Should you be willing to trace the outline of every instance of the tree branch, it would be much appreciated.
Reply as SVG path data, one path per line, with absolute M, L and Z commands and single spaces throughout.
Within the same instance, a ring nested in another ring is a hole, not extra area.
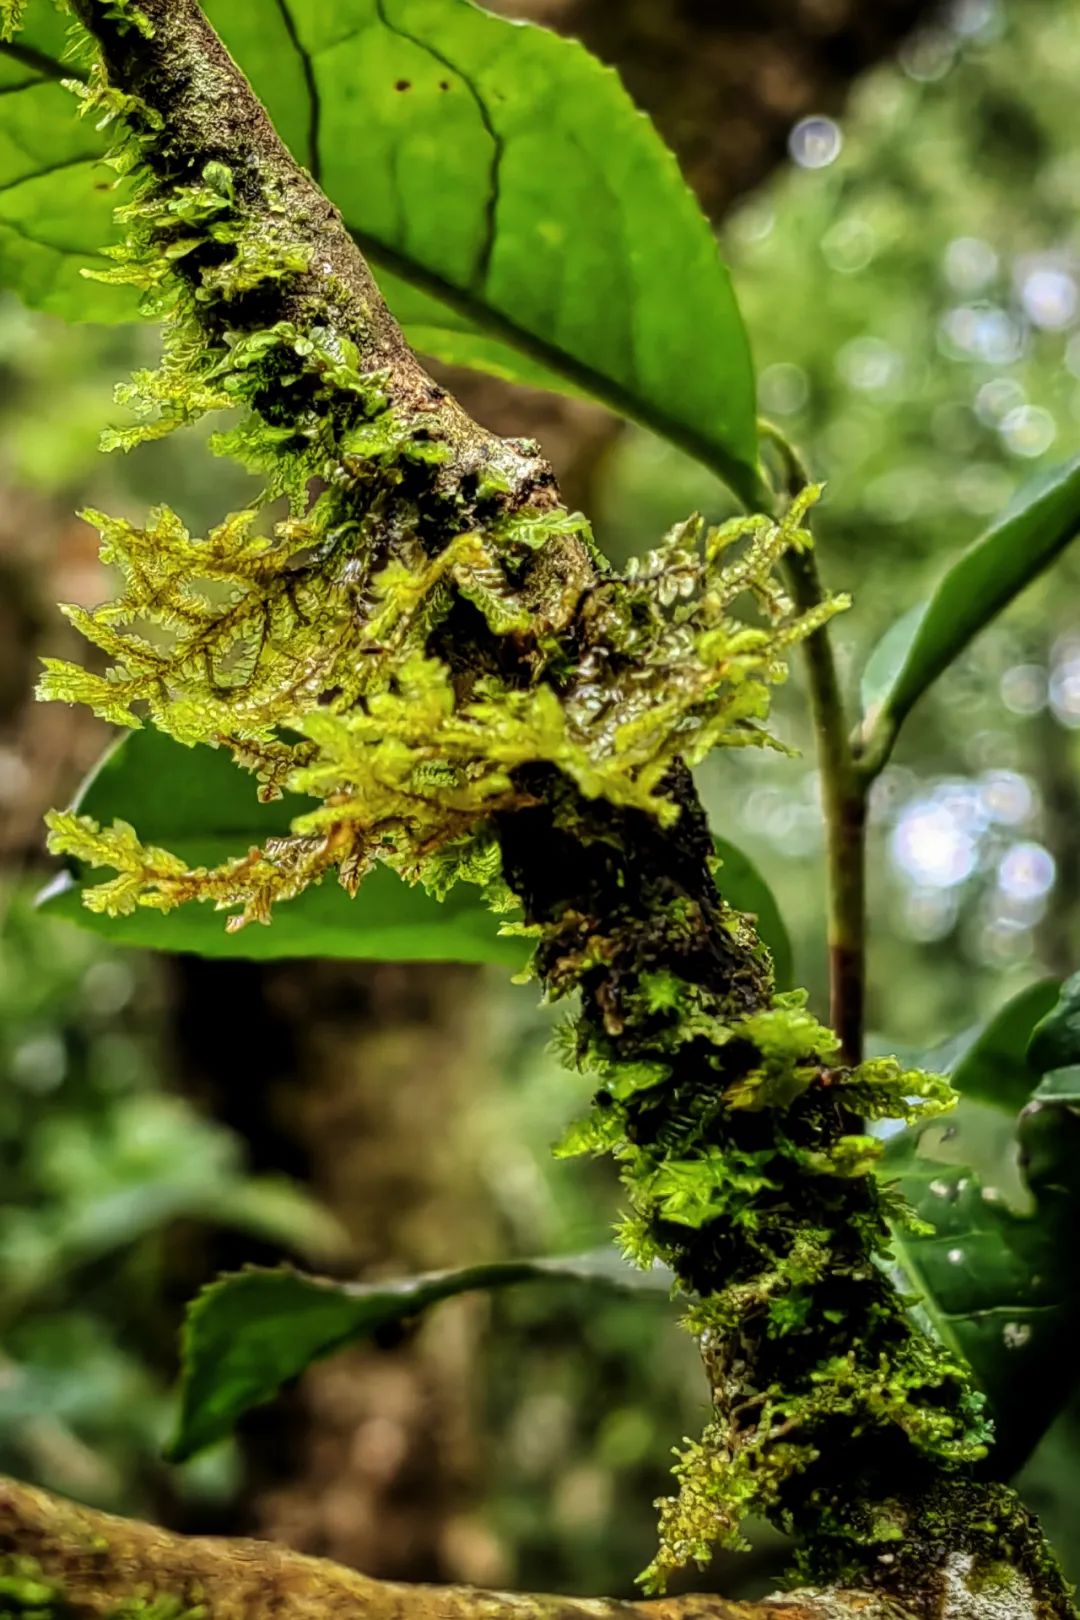
M 308 263 L 276 283 L 272 310 L 267 308 L 264 292 L 230 300 L 232 329 L 252 324 L 255 302 L 264 320 L 294 322 L 301 331 L 318 325 L 355 344 L 362 372 L 384 374 L 392 405 L 453 453 L 438 472 L 437 485 L 449 497 L 457 496 L 482 474 L 498 471 L 507 486 L 498 499 L 504 509 L 549 509 L 560 504 L 554 476 L 531 443 L 501 438 L 478 425 L 427 373 L 409 347 L 338 210 L 287 151 L 268 116 L 194 0 L 138 0 L 137 11 L 147 20 L 148 32 L 132 24 L 133 1 L 71 0 L 72 9 L 97 41 L 108 81 L 141 104 L 141 116 L 165 131 L 152 156 L 156 180 L 174 186 L 200 179 L 209 164 L 222 163 L 233 177 L 247 221 L 261 231 L 268 248 L 303 243 Z M 205 256 L 192 253 L 177 263 L 177 273 L 195 287 L 208 265 Z
M 710 1595 L 638 1603 L 380 1582 L 340 1565 L 256 1540 L 186 1537 L 86 1508 L 10 1479 L 0 1478 L 0 1613 L 18 1615 L 25 1610 L 66 1620 L 106 1620 L 124 1605 L 137 1604 L 140 1610 L 155 1599 L 173 1600 L 176 1617 L 198 1614 L 204 1620 L 903 1620 L 902 1612 L 862 1593 L 803 1594 L 756 1603 L 731 1603 Z

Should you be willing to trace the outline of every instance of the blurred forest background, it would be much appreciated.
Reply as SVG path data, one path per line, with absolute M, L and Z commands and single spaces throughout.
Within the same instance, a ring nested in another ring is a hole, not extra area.
M 339 1275 L 374 1277 L 472 1260 L 585 1249 L 605 1240 L 618 1198 L 606 1168 L 550 1162 L 550 1145 L 584 1099 L 546 1051 L 550 1017 L 494 972 L 456 967 L 222 963 L 126 953 L 33 907 L 48 873 L 39 818 L 69 796 L 108 738 L 84 713 L 31 704 L 37 657 L 72 648 L 54 604 L 107 595 L 83 504 L 134 516 L 166 499 L 196 528 L 244 498 L 240 474 L 209 457 L 195 431 L 125 457 L 97 455 L 115 380 L 156 349 L 152 329 L 71 328 L 0 301 L 0 1468 L 90 1501 L 181 1527 L 266 1534 L 387 1576 L 624 1592 L 648 1555 L 670 1446 L 698 1427 L 706 1390 L 666 1302 L 554 1286 L 444 1305 L 419 1331 L 332 1360 L 243 1427 L 238 1441 L 183 1469 L 162 1463 L 182 1303 L 219 1268 L 291 1255 Z M 856 598 L 837 635 L 848 670 L 1038 464 L 1064 459 L 1080 442 L 1080 21 L 1071 0 L 957 0 L 947 8 L 852 1 L 507 0 L 498 8 L 578 33 L 616 65 L 675 146 L 720 232 L 755 344 L 763 406 L 829 481 L 818 542 L 829 583 Z M 877 787 L 873 808 L 871 1018 L 876 1046 L 929 1053 L 1032 981 L 1076 968 L 1080 920 L 1080 555 L 1024 597 L 937 686 Z M 469 408 L 496 427 L 539 436 L 609 554 L 625 559 L 693 509 L 722 518 L 728 498 L 697 466 L 597 409 L 452 375 Z M 777 727 L 798 758 L 742 754 L 707 767 L 702 784 L 716 827 L 760 863 L 790 923 L 797 979 L 824 1005 L 822 826 L 804 697 L 797 677 L 780 695 Z M 1025 1472 L 1025 1490 L 1080 1578 L 1080 1414 L 1064 1414 Z M 732 1596 L 766 1589 L 781 1553 L 766 1535 L 754 1555 L 715 1572 Z

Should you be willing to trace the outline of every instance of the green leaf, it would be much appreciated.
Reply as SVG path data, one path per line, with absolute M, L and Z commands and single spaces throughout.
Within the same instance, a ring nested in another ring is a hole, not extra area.
M 364 881 L 355 901 L 330 879 L 275 909 L 271 926 L 227 933 L 220 913 L 192 903 L 165 914 L 145 907 L 115 919 L 89 910 L 82 902 L 83 889 L 96 881 L 93 873 L 67 870 L 41 894 L 41 903 L 51 912 L 122 945 L 224 958 L 262 960 L 307 957 L 488 963 L 519 970 L 527 953 L 520 938 L 499 936 L 499 919 L 485 906 L 476 887 L 459 883 L 442 903 L 379 866 Z M 149 727 L 122 737 L 105 755 L 79 790 L 72 807 L 106 825 L 117 819 L 134 821 L 143 840 L 172 850 L 191 864 L 213 864 L 288 831 L 292 819 L 309 808 L 309 801 L 290 794 L 268 805 L 258 803 L 251 778 L 235 766 L 225 751 L 188 749 Z M 755 865 L 730 841 L 713 837 L 720 861 L 719 884 L 729 905 L 752 916 L 773 960 L 778 988 L 792 984 L 791 943 L 773 894 Z
M 266 104 L 284 139 L 336 203 L 363 250 L 384 273 L 392 305 L 410 287 L 398 306 L 412 340 L 426 353 L 528 382 L 579 389 L 653 429 L 712 467 L 751 506 L 760 502 L 753 371 L 745 331 L 714 234 L 652 124 L 635 108 L 615 75 L 573 41 L 489 14 L 466 0 L 326 0 L 209 0 L 205 9 Z M 39 111 L 23 98 L 43 93 L 33 85 L 0 98 L 0 140 L 11 133 L 12 230 L 32 229 L 18 192 L 30 182 L 46 197 L 54 143 L 72 140 L 73 119 L 51 101 Z M 23 70 L 26 50 L 60 74 L 55 28 L 46 0 L 32 0 L 26 28 L 4 66 L 10 75 Z M 52 307 L 85 319 L 84 299 L 65 270 L 55 270 Z M 7 281 L 33 303 L 41 300 L 38 279 L 12 258 Z M 17 122 L 33 121 L 36 136 L 19 175 Z M 94 132 L 79 125 L 77 140 L 88 195 L 95 170 L 85 160 Z M 71 249 L 92 244 L 92 228 L 77 210 Z
M 1074 1105 L 1080 1105 L 1080 1066 L 1072 1065 L 1053 1070 L 1044 1076 L 1034 1094 L 1034 1101 L 1039 1102 L 1050 1102 Z
M 16 290 L 30 306 L 75 320 L 131 319 L 136 313 L 131 295 L 84 279 L 81 268 L 95 262 L 104 269 L 101 247 L 114 238 L 113 210 L 117 200 L 111 172 L 99 162 L 104 139 L 90 121 L 77 118 L 75 97 L 57 81 L 71 69 L 60 61 L 65 50 L 68 23 L 52 5 L 41 4 L 34 10 L 32 37 L 0 48 L 0 287 Z
M 350 1284 L 304 1275 L 288 1269 L 251 1269 L 222 1277 L 202 1292 L 189 1308 L 183 1336 L 180 1428 L 169 1452 L 173 1460 L 182 1461 L 226 1436 L 244 1412 L 271 1399 L 283 1385 L 314 1362 L 348 1345 L 415 1316 L 443 1300 L 468 1291 L 496 1289 L 520 1283 L 579 1281 L 669 1296 L 673 1277 L 661 1267 L 636 1272 L 611 1248 L 579 1256 L 494 1263 L 423 1275 L 396 1282 Z
M 1080 1120 L 1069 1110 L 1035 1104 L 1013 1133 L 1001 1130 L 1001 1116 L 979 1104 L 962 1105 L 950 1123 L 926 1127 L 916 1144 L 890 1144 L 886 1167 L 900 1174 L 900 1185 L 919 1216 L 933 1227 L 933 1236 L 901 1235 L 894 1244 L 902 1270 L 922 1296 L 931 1328 L 969 1363 L 988 1398 L 995 1424 L 994 1469 L 1006 1475 L 1021 1465 L 1067 1397 L 1075 1381 L 1075 1346 L 1080 1317 L 1080 1301 L 1072 1263 L 1072 1247 L 1080 1206 L 1074 1171 L 1080 1152 Z M 1017 1186 L 1017 1155 L 1023 1155 L 1025 1173 Z
M 863 682 L 865 709 L 861 730 L 866 761 L 878 770 L 885 762 L 899 728 L 915 703 L 979 632 L 1055 559 L 1080 530 L 1080 461 L 1080 456 L 1028 482 L 993 526 L 955 560 L 923 609 L 906 614 L 883 638 L 869 660 Z
M 753 862 L 736 846 L 714 834 L 713 842 L 721 863 L 717 878 L 718 887 L 725 900 L 735 909 L 751 916 L 755 921 L 757 932 L 772 956 L 777 990 L 786 990 L 793 987 L 793 959 L 790 938 L 773 893 Z
M 486 373 L 506 381 L 579 398 L 589 398 L 589 390 L 514 344 L 513 338 L 503 342 L 492 329 L 486 329 L 460 309 L 454 308 L 429 291 L 388 269 L 375 251 L 370 256 L 376 261 L 379 286 L 415 352 L 438 361 Z
M 141 907 L 129 916 L 111 918 L 89 911 L 82 903 L 83 881 L 92 886 L 93 875 L 67 872 L 41 896 L 48 909 L 119 944 L 223 958 L 267 959 L 308 957 L 489 963 L 520 969 L 526 953 L 520 938 L 499 936 L 499 920 L 486 906 L 477 887 L 459 883 L 441 903 L 419 886 L 409 886 L 388 868 L 379 865 L 364 880 L 354 900 L 330 878 L 275 910 L 272 924 L 227 934 L 221 913 L 193 903 L 165 914 Z M 313 803 L 292 794 L 265 806 L 257 801 L 253 780 L 234 765 L 227 753 L 203 747 L 188 749 L 150 727 L 124 737 L 111 749 L 80 789 L 73 807 L 107 825 L 115 819 L 133 820 L 146 841 L 168 848 L 192 864 L 214 864 L 288 830 L 292 820 Z
M 1080 1061 L 1080 973 L 1069 979 L 1061 988 L 1060 995 L 1052 1006 L 1048 1008 L 1031 1033 L 1027 1054 L 1030 1063 L 1043 1074 L 1069 1067 Z
M 882 706 L 906 661 L 929 603 L 924 601 L 918 603 L 907 611 L 889 627 L 872 651 L 864 668 L 860 684 L 860 694 L 863 710 L 868 715 L 875 712 Z
M 1031 986 L 1006 1007 L 960 1057 L 951 1076 L 963 1093 L 956 1111 L 944 1119 L 900 1133 L 888 1143 L 884 1165 L 929 1231 L 919 1236 L 906 1229 L 894 1232 L 894 1249 L 903 1277 L 919 1292 L 925 1324 L 970 1364 L 995 1420 L 994 1468 L 1006 1474 L 1019 1467 L 1065 1400 L 1075 1380 L 1075 1343 L 1080 1321 L 1080 1280 L 1074 1271 L 1072 1247 L 1080 1210 L 1080 1116 L 1073 1107 L 1080 1068 L 1057 1071 L 1073 1077 L 1073 1087 L 1050 1097 L 1023 1055 L 1027 1037 L 1045 1013 L 1048 985 Z
M 1018 1113 L 1030 1099 L 1033 1074 L 1028 1062 L 1027 1049 L 1033 1030 L 1058 1002 L 1060 981 L 1048 978 L 1030 986 L 1017 994 L 982 1028 L 965 1036 L 953 1049 L 948 1069 L 952 1084 L 964 1099 L 987 1103 L 1007 1112 Z

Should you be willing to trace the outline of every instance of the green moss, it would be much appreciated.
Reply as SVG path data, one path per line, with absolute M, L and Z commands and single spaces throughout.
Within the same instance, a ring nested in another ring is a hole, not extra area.
M 596 585 L 588 525 L 566 511 L 515 505 L 497 449 L 466 485 L 442 479 L 453 454 L 439 411 L 394 399 L 388 372 L 365 371 L 326 286 L 275 173 L 237 173 L 218 156 L 180 173 L 160 113 L 109 83 L 94 62 L 82 111 L 117 126 L 116 166 L 131 179 L 134 198 L 117 212 L 126 232 L 105 278 L 137 286 L 146 314 L 166 320 L 163 363 L 121 387 L 118 397 L 140 420 L 106 436 L 105 448 L 126 450 L 221 410 L 242 409 L 240 425 L 213 438 L 212 447 L 264 476 L 263 495 L 198 539 L 165 507 L 141 526 L 93 512 L 105 559 L 122 573 L 122 594 L 98 608 L 65 610 L 109 662 L 103 675 L 50 659 L 40 695 L 88 705 L 115 725 L 153 723 L 186 744 L 226 745 L 268 797 L 288 787 L 324 802 L 286 839 L 204 871 L 144 845 L 126 823 L 103 829 L 63 812 L 50 817 L 50 848 L 118 873 L 86 895 L 89 906 L 111 913 L 201 900 L 234 913 L 228 926 L 268 921 L 273 906 L 332 874 L 352 892 L 375 859 L 444 892 L 453 876 L 474 879 L 493 815 L 522 802 L 518 774 L 542 764 L 556 768 L 587 798 L 640 809 L 669 825 L 679 814 L 662 789 L 672 763 L 730 741 L 764 743 L 769 683 L 782 677 L 785 651 L 839 604 L 798 619 L 773 574 L 785 550 L 805 542 L 805 501 L 778 525 L 757 519 L 718 530 L 684 524 L 625 580 Z M 467 610 L 487 635 L 490 670 L 465 685 L 438 645 L 443 627 Z M 729 616 L 740 595 L 757 601 L 762 622 L 752 628 Z M 262 530 L 259 509 L 286 494 L 291 516 Z M 283 297 L 294 315 L 266 322 Z
M 33 1558 L 16 1556 L 0 1556 L 0 1620 L 63 1620 L 64 1608 L 59 1587 L 44 1577 L 39 1564 Z
M 95 0 L 104 18 L 118 24 L 122 30 L 131 29 L 148 38 L 153 36 L 153 27 L 137 0 Z
M 917 1613 L 929 1611 L 971 1615 L 992 1614 L 1004 1620 L 1060 1620 L 1074 1615 L 1073 1593 L 1035 1520 L 1006 1485 L 961 1478 L 946 1482 L 926 1476 L 921 1493 L 874 1506 L 852 1502 L 842 1514 L 834 1509 L 824 1516 L 818 1541 L 800 1552 L 793 1580 L 836 1585 L 873 1583 L 887 1589 Z
M 211 1610 L 203 1603 L 190 1604 L 185 1600 L 170 1594 L 160 1594 L 152 1596 L 127 1599 L 109 1612 L 106 1620 L 211 1620 Z
M 853 1126 L 856 1119 L 928 1118 L 952 1106 L 946 1082 L 877 1058 L 852 1070 L 838 1063 L 836 1037 L 807 1011 L 805 994 L 774 995 L 759 953 L 734 925 L 726 930 L 735 960 L 716 985 L 646 964 L 694 956 L 694 933 L 704 919 L 683 907 L 652 907 L 648 933 L 637 919 L 606 918 L 603 951 L 579 939 L 568 957 L 565 920 L 550 927 L 546 951 L 548 980 L 583 992 L 584 1012 L 560 1037 L 564 1055 L 599 1085 L 591 1115 L 563 1143 L 563 1151 L 609 1152 L 619 1160 L 630 1209 L 620 1233 L 629 1256 L 645 1266 L 664 1259 L 692 1299 L 686 1323 L 700 1341 L 714 1391 L 715 1417 L 700 1441 L 687 1443 L 675 1465 L 678 1493 L 660 1503 L 661 1547 L 643 1578 L 652 1591 L 689 1560 L 706 1561 L 715 1545 L 741 1546 L 744 1519 L 764 1515 L 812 1544 L 849 1494 L 857 1467 L 868 1500 L 907 1469 L 962 1469 L 983 1456 L 989 1433 L 965 1366 L 913 1328 L 879 1264 L 888 1258 L 889 1220 L 901 1212 L 875 1179 L 881 1143 Z
M 25 11 L 27 0 L 0 0 L 0 40 L 9 39 L 15 35 L 21 25 Z
M 47 1578 L 35 1558 L 21 1556 L 0 1556 L 0 1620 L 68 1620 L 71 1609 L 66 1599 L 63 1581 Z M 103 1620 L 208 1620 L 210 1612 L 205 1604 L 167 1593 L 147 1593 L 122 1600 L 112 1607 L 102 1610 Z M 88 1550 L 99 1552 L 108 1550 L 104 1541 Z

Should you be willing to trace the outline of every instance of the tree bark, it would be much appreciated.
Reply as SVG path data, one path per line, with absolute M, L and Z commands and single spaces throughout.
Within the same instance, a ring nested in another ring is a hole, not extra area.
M 902 1610 L 862 1593 L 799 1594 L 758 1603 L 731 1603 L 710 1595 L 638 1603 L 489 1591 L 465 1587 L 406 1586 L 378 1581 L 344 1567 L 253 1540 L 182 1537 L 147 1525 L 79 1507 L 42 1491 L 0 1478 L 0 1613 L 51 1620 L 108 1620 L 124 1605 L 137 1605 L 125 1613 L 139 1615 L 156 1599 L 170 1605 L 155 1612 L 209 1620 L 905 1620 Z

